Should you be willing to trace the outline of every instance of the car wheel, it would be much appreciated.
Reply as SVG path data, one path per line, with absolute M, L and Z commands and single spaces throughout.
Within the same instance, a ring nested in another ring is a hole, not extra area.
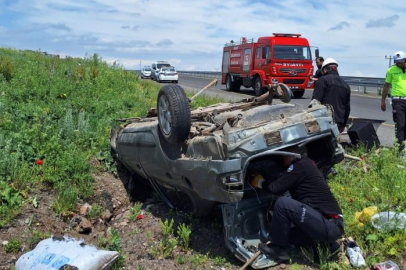
M 239 82 L 235 81 L 233 83 L 231 76 L 232 75 L 227 75 L 226 82 L 226 90 L 228 91 L 239 92 L 240 90 L 241 84 Z
M 260 76 L 256 76 L 254 82 L 254 88 L 253 86 L 255 93 L 256 96 L 261 96 L 263 94 L 264 90 L 264 88 L 262 86 L 262 82 Z
M 302 98 L 305 92 L 305 90 L 303 89 L 299 89 L 301 90 L 297 90 L 293 92 L 294 98 Z
M 277 87 L 278 96 L 282 102 L 287 103 L 289 103 L 291 101 L 292 97 L 292 92 L 290 88 L 287 85 L 283 84 L 279 84 Z
M 178 82 L 178 80 L 176 80 L 173 82 L 177 84 Z
M 189 101 L 183 89 L 178 85 L 171 85 L 169 84 L 162 87 L 159 92 L 157 101 L 158 107 L 157 109 L 158 113 L 158 119 L 159 127 L 166 141 L 172 143 L 182 142 L 188 138 L 191 126 L 191 117 Z

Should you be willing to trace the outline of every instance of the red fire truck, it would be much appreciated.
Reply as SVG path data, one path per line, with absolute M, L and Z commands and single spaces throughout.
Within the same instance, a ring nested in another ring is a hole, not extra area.
M 293 34 L 273 33 L 273 36 L 264 37 L 260 37 L 257 42 L 243 38 L 237 43 L 232 41 L 226 44 L 223 50 L 222 71 L 222 84 L 226 84 L 227 90 L 238 92 L 241 86 L 254 89 L 256 96 L 263 94 L 266 90 L 266 85 L 278 83 L 283 83 L 290 87 L 293 93 L 294 97 L 299 98 L 303 96 L 305 89 L 309 88 L 313 88 L 313 83 L 309 78 L 313 73 L 313 69 L 311 51 L 308 40 L 299 34 Z M 318 57 L 319 49 L 315 50 L 316 57 Z

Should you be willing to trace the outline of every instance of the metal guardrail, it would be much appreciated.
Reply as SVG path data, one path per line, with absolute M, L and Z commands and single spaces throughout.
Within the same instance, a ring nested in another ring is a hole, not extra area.
M 379 94 L 383 87 L 385 82 L 385 78 L 365 77 L 340 76 L 350 85 L 353 86 L 358 86 L 358 91 L 361 92 L 366 92 L 367 87 L 372 87 L 377 89 L 377 93 Z M 178 71 L 179 74 L 182 74 L 192 76 L 200 77 L 217 78 L 221 78 L 221 72 L 201 71 Z

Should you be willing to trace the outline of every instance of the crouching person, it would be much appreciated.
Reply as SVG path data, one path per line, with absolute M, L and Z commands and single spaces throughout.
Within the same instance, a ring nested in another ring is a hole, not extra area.
M 330 190 L 326 182 L 320 173 L 314 161 L 306 157 L 305 149 L 294 146 L 286 150 L 297 155 L 284 155 L 284 165 L 288 168 L 277 180 L 270 182 L 269 179 L 264 179 L 259 175 L 255 176 L 250 182 L 253 187 L 264 189 L 275 195 L 281 195 L 288 191 L 292 197 L 280 197 L 276 202 L 274 207 L 269 236 L 270 244 L 260 243 L 259 248 L 262 252 L 273 259 L 281 261 L 285 261 L 289 260 L 289 249 L 290 245 L 301 246 L 312 246 L 316 242 L 327 245 L 331 252 L 337 252 L 341 246 L 335 241 L 340 238 L 344 231 L 344 226 L 341 210 L 336 200 Z

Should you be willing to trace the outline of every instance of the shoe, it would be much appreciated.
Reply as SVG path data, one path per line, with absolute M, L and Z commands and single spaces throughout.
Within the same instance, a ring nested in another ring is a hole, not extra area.
M 361 249 L 357 246 L 355 242 L 349 242 L 349 243 L 346 250 L 351 264 L 352 265 L 355 267 L 365 266 L 365 261 L 363 257 Z
M 265 243 L 260 243 L 258 246 L 259 250 L 268 257 L 282 262 L 289 261 L 290 258 L 286 250 L 278 246 L 270 244 L 268 245 Z

